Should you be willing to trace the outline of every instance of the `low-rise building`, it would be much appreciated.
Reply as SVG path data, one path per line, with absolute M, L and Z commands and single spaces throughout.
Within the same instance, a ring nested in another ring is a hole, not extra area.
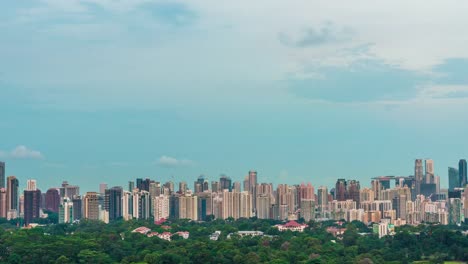
M 308 227 L 308 225 L 304 224 L 300 224 L 295 221 L 290 221 L 282 226 L 281 224 L 274 226 L 277 227 L 280 232 L 289 230 L 295 232 L 303 232 L 306 227 Z

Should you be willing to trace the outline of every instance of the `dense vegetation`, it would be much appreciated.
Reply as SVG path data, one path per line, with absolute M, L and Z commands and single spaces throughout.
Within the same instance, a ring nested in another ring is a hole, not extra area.
M 326 227 L 334 225 L 334 222 L 307 223 L 312 227 L 303 233 L 280 232 L 272 226 L 278 222 L 269 220 L 247 219 L 234 220 L 218 220 L 202 223 L 198 223 L 179 220 L 170 222 L 171 232 L 182 231 L 190 231 L 190 238 L 186 240 L 175 236 L 171 242 L 154 237 L 150 238 L 138 233 L 130 233 L 136 227 L 145 226 L 157 232 L 164 232 L 163 228 L 148 221 L 118 221 L 107 225 L 101 222 L 83 221 L 78 224 L 55 224 L 29 229 L 17 229 L 14 222 L 0 221 L 0 262 L 15 263 L 393 263 L 410 263 L 414 261 L 423 260 L 433 263 L 440 263 L 446 260 L 468 260 L 468 238 L 454 227 L 422 225 L 418 227 L 403 227 L 397 230 L 396 236 L 379 239 L 373 234 L 365 235 L 359 233 L 371 232 L 366 226 L 359 222 L 346 223 L 348 229 L 342 239 L 337 239 L 326 232 Z M 240 230 L 260 230 L 273 237 L 225 238 L 228 234 Z M 217 230 L 223 231 L 218 241 L 210 241 L 208 236 Z

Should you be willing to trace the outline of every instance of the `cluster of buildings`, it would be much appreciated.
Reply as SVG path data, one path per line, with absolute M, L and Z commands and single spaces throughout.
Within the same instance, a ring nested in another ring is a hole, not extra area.
M 0 163 L 0 217 L 24 219 L 25 226 L 43 215 L 45 210 L 59 213 L 60 223 L 69 223 L 82 219 L 102 220 L 106 223 L 120 219 L 128 220 L 133 219 L 190 219 L 196 221 L 203 221 L 209 219 L 232 219 L 256 217 L 261 219 L 296 220 L 302 218 L 306 221 L 314 219 L 319 221 L 328 219 L 352 221 L 357 220 L 366 223 L 376 223 L 389 226 L 396 226 L 405 224 L 416 225 L 423 222 L 446 224 L 460 224 L 468 214 L 468 200 L 466 160 L 460 160 L 458 169 L 448 168 L 449 189 L 440 188 L 440 177 L 434 174 L 434 160 L 415 159 L 414 175 L 406 176 L 384 176 L 373 178 L 370 183 L 370 187 L 361 188 L 360 182 L 352 179 L 338 179 L 334 187 L 329 190 L 326 186 L 321 186 L 316 189 L 310 183 L 297 185 L 279 184 L 275 188 L 272 183 L 258 183 L 256 171 L 249 171 L 242 182 L 234 181 L 223 174 L 218 180 L 209 182 L 204 176 L 197 177 L 191 190 L 186 182 L 179 182 L 177 190 L 172 181 L 163 183 L 150 179 L 139 178 L 129 182 L 126 188 L 119 186 L 108 188 L 107 184 L 101 184 L 98 192 L 88 192 L 80 194 L 79 187 L 63 182 L 62 186 L 51 188 L 44 193 L 37 189 L 35 180 L 28 180 L 26 189 L 20 194 L 18 190 L 18 178 L 9 176 L 4 184 L 5 163 Z M 298 226 L 288 228 L 303 228 Z
M 132 233 L 139 233 L 148 237 L 157 237 L 164 240 L 171 241 L 171 237 L 175 236 L 179 236 L 183 238 L 184 239 L 188 239 L 190 234 L 189 232 L 185 231 L 180 231 L 175 233 L 165 232 L 160 233 L 151 231 L 152 230 L 148 228 L 143 226 L 137 228 L 132 231 Z

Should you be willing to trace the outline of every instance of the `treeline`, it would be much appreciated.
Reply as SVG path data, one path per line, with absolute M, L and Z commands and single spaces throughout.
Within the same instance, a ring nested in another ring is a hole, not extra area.
M 19 229 L 14 226 L 14 222 L 0 221 L 0 262 L 5 263 L 410 263 L 416 261 L 422 261 L 430 263 L 442 263 L 446 261 L 468 261 L 468 238 L 451 226 L 422 225 L 417 227 L 404 227 L 397 229 L 397 234 L 380 239 L 371 233 L 370 229 L 360 222 L 345 223 L 347 230 L 341 239 L 336 238 L 326 232 L 326 228 L 335 225 L 334 221 L 324 222 L 308 222 L 310 227 L 304 233 L 280 232 L 273 226 L 279 222 L 271 220 L 252 219 L 218 220 L 201 223 L 180 220 L 168 222 L 169 231 L 149 221 L 118 221 L 108 224 L 92 221 L 82 221 L 77 224 L 55 224 L 29 229 Z M 186 240 L 174 235 L 173 242 L 130 232 L 139 226 L 145 226 L 156 232 L 168 231 L 172 233 L 179 231 L 190 231 L 190 237 Z M 227 240 L 227 234 L 245 230 L 259 230 L 270 236 L 241 238 L 234 236 Z M 209 236 L 216 231 L 222 231 L 218 241 L 209 240 Z

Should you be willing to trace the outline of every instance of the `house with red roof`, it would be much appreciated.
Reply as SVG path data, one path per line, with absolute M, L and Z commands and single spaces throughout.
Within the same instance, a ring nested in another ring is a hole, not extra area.
M 152 230 L 146 227 L 142 226 L 143 227 L 139 227 L 133 230 L 132 233 L 137 233 L 144 234 L 144 235 L 150 232 Z
M 289 230 L 295 232 L 303 232 L 306 227 L 308 227 L 308 225 L 306 224 L 300 224 L 293 220 L 292 220 L 283 225 L 279 224 L 274 226 L 278 228 L 278 230 L 282 232 L 285 231 Z

